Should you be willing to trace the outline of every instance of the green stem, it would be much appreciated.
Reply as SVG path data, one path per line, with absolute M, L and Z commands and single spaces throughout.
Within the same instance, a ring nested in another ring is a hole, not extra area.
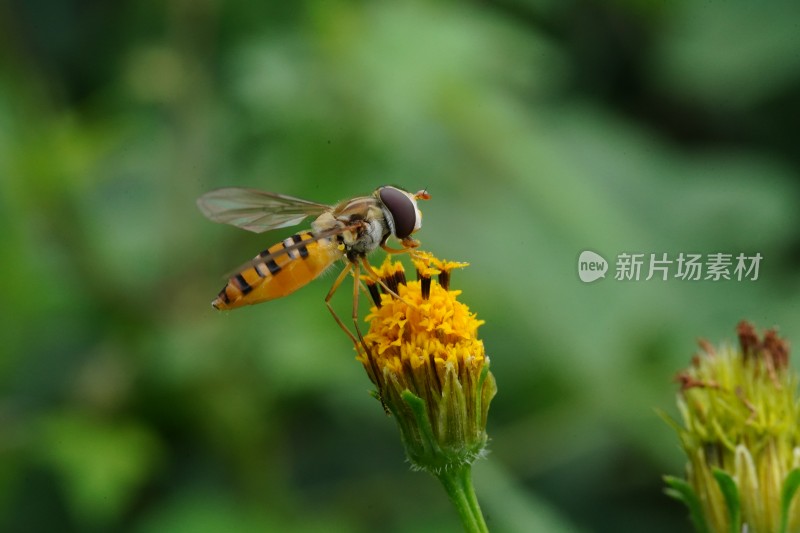
M 436 475 L 443 485 L 449 497 L 455 506 L 462 521 L 466 533 L 488 533 L 488 529 L 478 503 L 472 482 L 471 465 L 464 465 L 455 469 L 449 469 Z

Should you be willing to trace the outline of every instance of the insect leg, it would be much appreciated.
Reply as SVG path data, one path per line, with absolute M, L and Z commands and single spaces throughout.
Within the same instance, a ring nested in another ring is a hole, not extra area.
M 411 251 L 416 248 L 420 247 L 420 241 L 417 240 L 410 237 L 405 237 L 407 238 L 402 239 L 401 243 L 403 247 L 398 249 L 388 246 L 385 241 L 381 243 L 381 248 L 385 251 L 390 254 L 394 254 L 405 253 Z
M 396 254 L 405 253 L 409 251 L 411 249 L 407 248 L 398 249 L 390 247 L 389 246 L 385 244 L 381 244 L 381 248 L 389 254 Z
M 334 282 L 329 292 L 325 298 L 325 303 L 328 309 L 331 313 L 334 319 L 339 326 L 348 336 L 357 348 L 359 347 L 359 340 L 350 331 L 337 314 L 330 303 L 330 301 L 338 288 L 347 276 L 354 268 L 354 263 L 348 262 L 345 267 Z M 359 333 L 359 338 L 361 338 L 360 331 Z
M 355 284 L 354 282 L 353 301 L 353 310 L 352 317 L 356 332 L 360 341 L 360 346 L 365 356 L 369 362 L 371 371 L 373 375 L 375 384 L 379 380 L 383 381 L 380 370 L 379 370 L 370 350 L 364 339 L 358 324 L 358 302 L 360 282 L 360 270 L 359 263 L 355 262 L 353 265 Z M 391 413 L 380 392 L 381 387 L 378 387 L 378 397 L 386 414 L 390 415 Z M 362 261 L 367 269 L 371 272 L 371 268 L 366 258 L 362 257 Z M 356 349 L 359 350 L 359 345 L 356 343 Z
M 368 352 L 367 346 L 365 342 L 358 323 L 358 308 L 360 279 L 360 267 L 358 262 L 354 262 L 353 265 L 354 274 L 353 304 L 352 317 L 353 323 L 360 342 L 365 351 Z M 367 261 L 363 257 L 362 260 Z

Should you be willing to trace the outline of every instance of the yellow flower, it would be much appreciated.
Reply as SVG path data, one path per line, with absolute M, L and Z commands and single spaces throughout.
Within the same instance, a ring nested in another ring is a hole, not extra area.
M 779 533 L 800 531 L 800 505 L 793 501 L 800 479 L 800 405 L 797 396 L 798 377 L 788 366 L 788 344 L 769 329 L 761 340 L 751 324 L 743 321 L 738 325 L 739 347 L 724 346 L 716 349 L 706 342 L 701 342 L 702 353 L 694 358 L 691 366 L 676 376 L 682 387 L 677 400 L 684 427 L 672 421 L 688 459 L 686 481 L 668 477 L 669 494 L 688 503 L 697 531 L 720 532 Z
M 376 395 L 398 422 L 408 457 L 414 466 L 437 474 L 443 470 L 470 464 L 483 453 L 488 439 L 485 430 L 489 404 L 496 391 L 495 381 L 489 370 L 489 359 L 477 334 L 478 327 L 483 324 L 468 307 L 457 299 L 461 292 L 449 290 L 450 272 L 467 264 L 441 261 L 429 254 L 416 251 L 412 257 L 419 279 L 407 283 L 402 265 L 388 258 L 377 271 L 383 281 L 400 299 L 386 293 L 380 294 L 373 280 L 365 279 L 375 304 L 366 319 L 370 326 L 358 355 L 377 391 Z

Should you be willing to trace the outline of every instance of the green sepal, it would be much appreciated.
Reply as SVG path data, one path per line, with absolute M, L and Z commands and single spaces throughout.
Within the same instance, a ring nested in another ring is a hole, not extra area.
M 789 473 L 784 481 L 781 492 L 781 522 L 780 533 L 785 533 L 788 531 L 789 515 L 789 511 L 795 494 L 800 486 L 800 469 L 795 468 Z
M 489 366 L 488 361 L 483 367 L 479 376 L 476 388 L 477 393 L 475 397 L 476 412 L 480 418 L 482 412 L 483 386 L 489 372 Z
M 425 403 L 420 397 L 405 389 L 401 394 L 401 398 L 411 409 L 417 422 L 425 437 L 432 442 L 434 441 L 434 436 L 433 431 L 427 412 Z
M 435 469 L 434 465 L 437 455 L 438 444 L 427 411 L 425 402 L 407 389 L 401 393 L 401 398 L 408 406 L 413 414 L 419 432 L 421 445 L 424 451 L 420 454 L 417 450 L 406 450 L 410 460 L 422 468 L 428 468 Z
M 678 421 L 677 421 L 663 410 L 656 408 L 655 411 L 657 415 L 679 435 L 681 435 L 685 432 L 683 428 Z
M 672 476 L 664 476 L 664 480 L 669 487 L 664 492 L 669 496 L 684 503 L 689 509 L 691 520 L 695 527 L 696 533 L 710 533 L 702 509 L 700 501 L 693 489 L 685 480 Z
M 739 533 L 741 530 L 741 508 L 740 497 L 738 487 L 734 479 L 726 472 L 717 468 L 713 468 L 712 473 L 725 499 L 728 512 L 730 525 L 729 529 L 730 533 Z

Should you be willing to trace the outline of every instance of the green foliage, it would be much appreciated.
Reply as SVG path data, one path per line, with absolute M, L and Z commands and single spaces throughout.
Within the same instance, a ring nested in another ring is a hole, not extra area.
M 87 419 L 85 413 L 54 413 L 50 419 L 42 420 L 41 434 L 37 437 L 38 453 L 42 462 L 53 470 L 62 481 L 65 494 L 70 498 L 69 504 L 74 511 L 77 521 L 95 526 L 106 526 L 116 520 L 132 503 L 132 499 L 155 472 L 158 462 L 160 449 L 157 440 L 148 427 L 132 422 Z
M 408 472 L 395 432 L 366 394 L 370 387 L 351 348 L 322 305 L 331 275 L 281 301 L 219 315 L 208 306 L 227 272 L 290 233 L 255 235 L 210 223 L 197 212 L 193 200 L 207 190 L 225 185 L 250 186 L 331 203 L 388 182 L 431 192 L 420 237 L 426 249 L 473 263 L 458 279 L 470 307 L 486 321 L 481 331 L 499 388 L 489 424 L 491 465 L 475 464 L 476 487 L 492 531 L 627 531 L 674 532 L 687 528 L 682 508 L 660 496 L 660 473 L 682 471 L 675 438 L 651 410 L 672 403 L 672 373 L 683 366 L 697 336 L 720 340 L 741 317 L 781 327 L 785 338 L 800 339 L 797 262 L 798 225 L 797 88 L 797 6 L 789 1 L 754 7 L 744 3 L 628 2 L 356 3 L 311 1 L 299 2 L 48 3 L 18 2 L 3 11 L 0 56 L 0 291 L 3 297 L 0 325 L 0 530 L 210 530 L 222 523 L 242 531 L 441 531 L 456 528 L 446 497 Z M 612 259 L 618 252 L 759 252 L 765 257 L 758 282 L 603 281 L 584 286 L 575 275 L 576 258 L 586 248 Z M 341 316 L 350 316 L 348 288 L 334 302 Z

